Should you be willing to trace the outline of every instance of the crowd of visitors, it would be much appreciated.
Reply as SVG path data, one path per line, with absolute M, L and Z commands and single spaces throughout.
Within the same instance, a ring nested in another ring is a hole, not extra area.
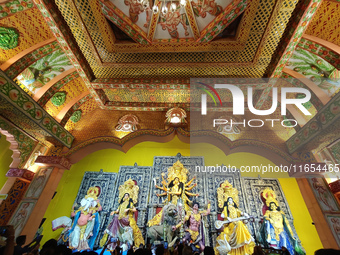
M 106 243 L 102 250 L 96 252 L 94 251 L 89 251 L 75 252 L 64 245 L 58 245 L 57 240 L 53 239 L 48 240 L 45 244 L 41 245 L 40 242 L 42 236 L 36 236 L 33 241 L 26 245 L 26 236 L 20 236 L 14 239 L 14 230 L 13 226 L 7 226 L 5 227 L 0 227 L 1 242 L 0 243 L 0 255 L 58 255 L 79 255 L 77 254 L 86 255 L 102 255 L 107 254 L 107 248 L 110 244 L 111 240 Z M 199 255 L 199 250 L 194 253 L 192 248 L 183 243 L 178 243 L 175 248 L 171 250 L 165 249 L 163 245 L 159 245 L 156 249 L 151 249 L 151 244 L 145 247 L 142 245 L 137 249 L 124 250 L 120 247 L 119 242 L 114 251 L 110 251 L 111 255 Z M 330 249 L 320 249 L 315 251 L 314 255 L 340 255 L 340 250 Z M 254 255 L 264 255 L 268 254 L 259 246 L 256 246 L 254 250 Z M 206 246 L 203 253 L 205 255 L 214 255 L 215 253 L 213 247 Z M 292 255 L 285 248 L 277 254 L 288 255 Z

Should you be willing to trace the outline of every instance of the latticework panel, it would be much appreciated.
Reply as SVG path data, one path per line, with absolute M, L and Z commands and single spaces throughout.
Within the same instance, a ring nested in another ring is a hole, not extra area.
M 78 108 L 75 110 L 81 110 L 81 118 L 83 118 L 90 112 L 98 108 L 98 106 L 95 100 L 93 98 L 89 100 L 88 100 L 84 103 Z M 65 129 L 71 132 L 74 129 L 78 122 L 74 122 L 70 119 L 66 122 Z
M 174 78 L 187 77 L 212 77 L 216 76 L 225 77 L 261 77 L 271 58 L 274 51 L 280 40 L 286 25 L 296 4 L 297 0 L 283 1 L 274 2 L 265 0 L 255 1 L 251 5 L 251 12 L 257 13 L 253 16 L 249 15 L 254 19 L 250 22 L 244 18 L 244 23 L 251 24 L 246 38 L 243 42 L 221 41 L 211 42 L 208 49 L 200 51 L 200 47 L 204 45 L 193 47 L 192 43 L 157 44 L 153 48 L 159 52 L 151 53 L 143 52 L 142 44 L 139 53 L 133 50 L 129 53 L 118 53 L 110 52 L 106 47 L 108 39 L 112 39 L 108 33 L 103 34 L 102 30 L 107 28 L 107 22 L 98 23 L 98 7 L 92 6 L 86 1 L 73 1 L 57 0 L 58 7 L 68 23 L 81 49 L 92 68 L 97 78 L 141 78 L 153 78 L 163 76 Z M 239 33 L 244 40 L 245 27 Z M 222 47 L 229 43 L 237 48 Z M 82 28 L 82 21 L 86 25 L 87 31 Z M 131 42 L 132 47 L 136 48 L 136 44 Z M 166 50 L 170 47 L 170 53 Z
M 306 31 L 306 34 L 312 35 L 325 40 L 333 43 L 340 46 L 340 38 L 339 34 L 340 28 L 340 2 L 336 3 L 335 1 L 323 1 L 315 14 L 315 16 L 310 23 Z
M 70 102 L 76 97 L 80 95 L 81 93 L 86 91 L 87 89 L 81 77 L 75 79 L 68 83 L 59 90 L 58 92 L 63 92 L 66 94 L 66 98 L 64 103 L 62 105 L 58 106 L 54 105 L 51 100 L 46 104 L 45 109 L 49 114 L 53 117 L 57 116 L 60 111 Z
M 15 15 L 12 15 L 1 19 L 1 26 L 6 27 L 15 28 L 19 34 L 19 42 L 18 46 L 12 49 L 6 50 L 0 48 L 0 64 L 1 64 L 23 51 L 38 43 L 42 42 L 49 39 L 53 37 L 53 36 L 48 26 L 44 21 L 42 16 L 39 10 L 34 8 L 21 12 L 20 12 Z

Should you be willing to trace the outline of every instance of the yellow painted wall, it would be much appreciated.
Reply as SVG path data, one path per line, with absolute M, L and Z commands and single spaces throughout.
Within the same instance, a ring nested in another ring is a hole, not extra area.
M 142 166 L 153 166 L 153 156 L 174 156 L 179 152 L 184 156 L 190 156 L 190 145 L 181 142 L 176 138 L 170 142 L 166 143 L 145 142 L 137 145 L 131 149 L 126 153 L 111 149 L 102 150 L 91 154 L 72 166 L 71 170 L 65 171 L 57 189 L 57 194 L 51 202 L 45 214 L 46 221 L 43 226 L 44 228 L 44 238 L 42 244 L 51 238 L 57 238 L 62 230 L 58 230 L 52 233 L 51 226 L 51 221 L 57 217 L 70 215 L 72 205 L 76 197 L 83 175 L 85 171 L 98 171 L 102 169 L 106 172 L 117 172 L 120 165 L 132 165 L 136 162 Z M 307 255 L 314 254 L 314 251 L 323 247 L 314 227 L 306 206 L 300 193 L 296 180 L 292 178 L 279 178 L 281 185 L 294 217 L 295 227 L 304 247 L 307 251 Z M 237 153 L 227 156 L 219 149 L 212 145 L 207 144 L 197 145 L 191 147 L 192 151 L 191 155 L 200 153 L 205 159 L 205 165 L 228 164 L 232 164 L 238 167 L 243 165 L 274 164 L 267 159 L 257 155 L 249 153 Z
M 2 187 L 7 180 L 8 179 L 5 175 L 8 171 L 9 170 L 9 166 L 12 162 L 13 160 L 11 157 L 13 153 L 12 150 L 9 149 L 10 145 L 10 143 L 6 140 L 6 136 L 5 135 L 1 135 L 0 142 L 0 191 Z

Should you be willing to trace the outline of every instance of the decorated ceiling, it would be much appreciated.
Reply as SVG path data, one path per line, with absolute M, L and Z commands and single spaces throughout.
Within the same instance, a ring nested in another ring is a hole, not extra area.
M 43 109 L 58 125 L 58 135 L 50 134 L 52 143 L 59 139 L 59 143 L 64 144 L 74 138 L 73 146 L 84 146 L 88 140 L 111 136 L 120 139 L 137 130 L 157 130 L 159 136 L 165 135 L 168 129 L 165 114 L 170 109 L 178 106 L 187 112 L 187 125 L 180 127 L 188 133 L 190 125 L 190 103 L 194 99 L 191 93 L 190 78 L 281 78 L 285 79 L 240 86 L 246 97 L 248 86 L 252 86 L 254 91 L 253 103 L 257 109 L 270 109 L 272 102 L 272 88 L 292 87 L 305 88 L 311 91 L 311 100 L 305 106 L 313 114 L 307 117 L 292 106 L 285 117 L 275 112 L 273 118 L 299 120 L 299 125 L 294 128 L 281 127 L 263 132 L 252 132 L 246 128 L 229 132 L 216 129 L 212 130 L 226 137 L 231 141 L 262 141 L 288 152 L 292 152 L 301 146 L 302 141 L 311 141 L 313 132 L 306 131 L 316 127 L 310 124 L 316 119 L 320 119 L 323 110 L 331 104 L 333 109 L 326 117 L 325 124 L 334 121 L 338 104 L 340 57 L 339 27 L 340 21 L 340 2 L 333 0 L 252 0 L 160 0 L 70 0 L 11 0 L 0 3 L 0 32 L 9 37 L 2 37 L 0 48 L 0 67 L 7 77 L 15 81 L 16 85 L 25 91 L 32 102 Z M 225 106 L 215 109 L 214 117 L 223 117 L 222 112 L 232 112 L 232 97 L 230 92 L 220 92 Z M 136 129 L 126 132 L 116 128 L 121 118 L 130 114 L 136 116 Z M 73 136 L 64 141 L 58 136 L 63 129 Z M 21 129 L 33 130 L 36 125 L 27 123 Z M 1 115 L 11 114 L 9 106 L 1 111 Z M 38 140 L 43 140 L 45 134 L 37 133 Z M 326 132 L 319 127 L 316 133 Z M 213 100 L 208 98 L 209 105 L 213 105 Z M 302 96 L 296 93 L 290 98 Z M 307 136 L 301 138 L 301 131 Z M 247 113 L 246 119 L 253 117 Z M 201 126 L 202 130 L 209 127 Z

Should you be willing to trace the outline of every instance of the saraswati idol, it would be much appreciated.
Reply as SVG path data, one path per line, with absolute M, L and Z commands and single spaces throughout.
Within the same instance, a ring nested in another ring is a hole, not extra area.
M 129 178 L 124 184 L 119 187 L 119 205 L 116 211 L 111 212 L 111 216 L 114 215 L 112 220 L 107 227 L 104 235 L 100 242 L 100 246 L 104 246 L 106 242 L 108 237 L 110 238 L 119 239 L 121 243 L 127 243 L 138 248 L 141 244 L 144 245 L 144 240 L 140 230 L 137 225 L 134 215 L 137 210 L 135 207 L 138 198 L 139 188 L 133 180 Z M 116 246 L 115 241 L 108 246 L 108 250 L 114 250 Z

